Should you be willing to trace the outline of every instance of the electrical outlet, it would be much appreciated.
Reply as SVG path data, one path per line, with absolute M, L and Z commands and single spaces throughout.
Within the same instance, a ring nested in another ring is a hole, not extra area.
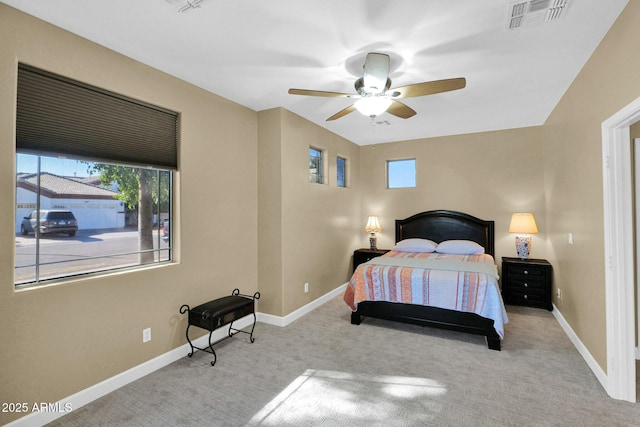
M 557 287 L 556 296 L 559 300 L 562 300 L 563 296 L 562 291 L 559 287 L 558 289 Z
M 145 343 L 151 340 L 151 328 L 147 328 L 142 331 L 143 339 L 143 343 Z
M 309 284 L 307 281 L 304 285 L 304 292 L 307 293 L 308 293 L 309 289 Z

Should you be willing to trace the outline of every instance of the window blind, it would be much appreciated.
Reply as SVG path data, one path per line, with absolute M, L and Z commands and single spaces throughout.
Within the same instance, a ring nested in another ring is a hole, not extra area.
M 20 64 L 18 70 L 16 140 L 17 151 L 70 157 L 108 163 L 115 162 L 135 165 L 177 169 L 178 114 L 170 111 L 26 65 Z

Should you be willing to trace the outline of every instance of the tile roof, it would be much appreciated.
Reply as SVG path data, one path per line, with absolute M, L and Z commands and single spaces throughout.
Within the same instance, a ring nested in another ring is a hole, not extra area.
M 40 174 L 40 180 L 41 192 L 46 193 L 47 196 L 53 198 L 76 198 L 80 197 L 85 198 L 112 198 L 119 193 L 98 186 L 85 183 L 80 179 L 68 178 L 45 172 Z M 19 173 L 17 177 L 18 186 L 35 191 L 37 184 L 37 174 L 27 174 Z

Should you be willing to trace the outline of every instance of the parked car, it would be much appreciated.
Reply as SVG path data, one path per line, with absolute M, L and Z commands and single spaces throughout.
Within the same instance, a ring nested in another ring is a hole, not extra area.
M 161 234 L 163 241 L 168 242 L 170 238 L 170 226 L 169 219 L 165 219 L 162 221 L 161 230 Z
M 78 229 L 78 223 L 73 213 L 68 210 L 40 210 L 39 232 L 43 234 L 56 233 L 64 233 L 74 237 Z M 21 224 L 21 235 L 27 235 L 30 233 L 36 234 L 36 230 L 38 226 L 38 211 L 33 210 L 30 215 L 24 218 Z

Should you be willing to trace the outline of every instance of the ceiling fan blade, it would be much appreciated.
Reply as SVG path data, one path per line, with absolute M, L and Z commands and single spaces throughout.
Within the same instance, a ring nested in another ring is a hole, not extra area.
M 391 89 L 389 95 L 395 98 L 404 98 L 428 95 L 455 90 L 463 88 L 466 86 L 466 78 L 454 78 L 452 79 L 447 79 L 427 82 L 419 83 Z
M 332 121 L 340 118 L 356 110 L 355 106 L 351 105 L 328 118 L 326 121 Z
M 392 100 L 392 105 L 385 111 L 388 113 L 401 118 L 406 119 L 410 118 L 417 114 L 413 109 L 402 103 L 394 100 Z
M 288 90 L 288 94 L 301 95 L 311 96 L 328 97 L 345 97 L 349 98 L 358 97 L 357 95 L 344 93 L 325 91 L 298 89 L 293 88 Z
M 364 73 L 363 75 L 364 87 L 367 92 L 373 94 L 382 93 L 386 88 L 390 65 L 390 60 L 389 55 L 377 53 L 369 53 L 366 58 L 364 66 Z

